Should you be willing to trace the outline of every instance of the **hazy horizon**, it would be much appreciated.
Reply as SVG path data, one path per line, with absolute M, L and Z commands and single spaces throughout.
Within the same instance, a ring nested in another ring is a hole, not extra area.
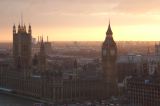
M 135 41 L 130 40 L 130 41 L 129 40 L 127 41 L 128 40 L 124 41 L 120 40 L 122 41 L 118 40 L 120 41 L 115 40 L 115 42 L 155 42 L 160 42 L 160 41 L 137 41 L 139 40 Z M 54 42 L 52 43 L 57 42 L 104 42 L 102 41 L 48 41 L 50 42 Z M 12 41 L 0 41 L 0 43 L 12 43 Z M 44 42 L 46 41 L 48 40 L 44 40 Z

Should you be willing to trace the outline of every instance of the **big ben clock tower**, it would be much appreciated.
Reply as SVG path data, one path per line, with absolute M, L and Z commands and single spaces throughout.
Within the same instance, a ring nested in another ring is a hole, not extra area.
M 118 91 L 117 82 L 117 72 L 116 67 L 117 51 L 117 47 L 112 35 L 113 35 L 113 33 L 111 29 L 110 23 L 109 21 L 108 29 L 106 33 L 106 37 L 105 40 L 102 45 L 102 64 L 104 81 L 107 83 L 107 88 L 108 96 L 116 96 Z

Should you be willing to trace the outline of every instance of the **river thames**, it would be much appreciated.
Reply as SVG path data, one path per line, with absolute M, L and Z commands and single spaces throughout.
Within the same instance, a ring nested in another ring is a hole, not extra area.
M 34 106 L 32 105 L 36 102 L 28 99 L 25 99 L 20 97 L 11 95 L 0 93 L 0 106 Z

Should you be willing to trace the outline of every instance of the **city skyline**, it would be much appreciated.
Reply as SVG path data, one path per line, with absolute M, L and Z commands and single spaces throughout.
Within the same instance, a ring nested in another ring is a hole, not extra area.
M 14 23 L 17 26 L 20 22 L 20 14 L 23 13 L 24 22 L 27 26 L 31 23 L 33 30 L 33 37 L 41 36 L 42 34 L 45 36 L 49 36 L 50 41 L 103 41 L 105 36 L 105 31 L 107 30 L 109 18 L 111 21 L 111 25 L 114 32 L 113 35 L 116 41 L 159 41 L 160 39 L 159 35 L 160 35 L 159 27 L 160 25 L 160 18 L 159 11 L 160 9 L 158 5 L 160 1 L 156 0 L 152 1 L 147 1 L 143 0 L 139 1 L 115 0 L 53 0 L 55 1 L 49 0 L 38 0 L 40 1 L 32 0 L 26 0 L 28 1 L 20 0 L 2 0 L 0 3 L 1 18 L 0 33 L 1 37 L 0 42 L 12 41 L 12 27 Z
M 131 106 L 135 105 L 142 106 L 159 106 L 160 102 L 160 36 L 159 28 L 160 24 L 159 5 L 160 1 L 156 0 L 154 1 L 139 0 L 141 1 L 121 0 L 26 0 L 28 1 L 20 0 L 0 0 L 0 10 L 1 14 L 0 27 L 0 92 L 0 98 L 4 97 L 1 101 L 0 100 L 0 105 L 19 105 L 23 104 L 26 106 L 35 105 L 41 105 L 45 106 L 52 105 L 65 105 L 69 106 L 73 105 L 82 106 Z M 8 99 L 12 96 L 14 99 Z M 8 94 L 9 98 L 5 98 Z M 23 101 L 22 99 L 31 101 Z

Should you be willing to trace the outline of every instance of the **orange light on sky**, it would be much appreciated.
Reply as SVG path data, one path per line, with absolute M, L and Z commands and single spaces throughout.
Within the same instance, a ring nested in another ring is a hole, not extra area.
M 126 41 L 124 40 L 131 41 L 159 41 L 160 39 L 160 7 L 159 8 L 160 1 L 158 0 L 151 1 L 147 0 L 132 1 L 130 0 L 0 0 L 0 13 L 1 11 L 0 18 L 1 16 L 0 25 L 0 42 L 8 41 L 12 41 L 12 28 L 13 24 L 19 25 L 20 21 L 20 14 L 23 13 L 24 24 L 25 23 L 27 27 L 29 23 L 32 25 L 33 37 L 39 36 L 43 34 L 45 36 L 49 36 L 50 41 L 103 41 L 105 38 L 105 33 L 108 27 L 108 23 L 109 17 L 111 21 L 111 25 L 114 35 L 113 35 L 115 40 Z

